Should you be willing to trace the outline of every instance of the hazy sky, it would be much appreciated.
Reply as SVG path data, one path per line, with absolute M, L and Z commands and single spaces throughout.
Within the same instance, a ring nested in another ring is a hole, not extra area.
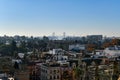
M 120 36 L 120 0 L 0 0 L 0 36 L 7 35 L 13 36 L 16 35 L 22 35 L 31 36 L 31 35 L 35 36 L 52 35 L 53 32 L 57 33 L 55 34 L 58 35 L 62 35 L 64 31 L 68 35 L 76 35 L 81 36 L 93 34 L 101 34 L 109 36 Z

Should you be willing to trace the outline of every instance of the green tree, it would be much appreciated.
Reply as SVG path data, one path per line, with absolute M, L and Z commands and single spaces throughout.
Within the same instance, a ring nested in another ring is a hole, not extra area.
M 13 57 L 16 57 L 17 55 L 17 49 L 16 42 L 13 40 L 11 44 L 11 52 Z
M 21 43 L 19 47 L 18 48 L 18 52 L 22 53 L 20 52 L 25 53 L 27 52 L 27 48 L 26 43 L 25 41 L 21 41 Z
M 11 55 L 11 46 L 9 45 L 4 45 L 4 44 L 0 46 L 0 53 L 2 53 L 2 55 Z

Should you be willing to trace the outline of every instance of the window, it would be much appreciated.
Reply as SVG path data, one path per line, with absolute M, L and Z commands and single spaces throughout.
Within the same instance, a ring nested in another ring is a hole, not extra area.
M 55 75 L 56 74 L 56 70 L 54 70 Z
M 56 79 L 56 76 L 54 76 L 54 79 Z
M 59 79 L 59 75 L 57 75 L 57 79 Z
M 50 79 L 52 79 L 52 76 L 50 76 Z

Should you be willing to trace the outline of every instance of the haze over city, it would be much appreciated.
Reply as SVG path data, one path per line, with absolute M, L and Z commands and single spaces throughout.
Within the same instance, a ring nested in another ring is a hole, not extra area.
M 99 34 L 105 35 L 108 36 L 120 36 L 120 11 L 120 4 L 119 6 L 120 1 L 118 0 L 0 0 L 0 36 L 6 35 L 11 36 L 17 35 L 36 36 L 41 36 L 45 35 L 47 36 L 52 35 L 53 31 L 54 33 L 55 31 L 56 35 L 62 35 L 64 31 L 65 32 L 68 35 L 74 36 L 72 35 L 81 36 Z

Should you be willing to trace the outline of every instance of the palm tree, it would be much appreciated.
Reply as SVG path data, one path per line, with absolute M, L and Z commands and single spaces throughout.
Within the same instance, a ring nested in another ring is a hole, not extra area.
M 95 80 L 99 80 L 99 74 L 98 70 L 99 70 L 98 66 L 99 66 L 102 60 L 100 59 L 93 59 L 93 60 L 95 63 Z
M 89 66 L 90 66 L 92 62 L 92 59 L 88 58 L 82 60 L 84 69 L 84 75 L 82 80 L 89 80 L 90 76 L 89 78 L 88 67 Z
M 77 67 L 73 69 L 73 73 L 76 75 L 74 76 L 76 80 L 81 80 L 82 78 L 81 77 L 83 76 L 83 72 L 84 73 L 82 68 L 78 67 Z

